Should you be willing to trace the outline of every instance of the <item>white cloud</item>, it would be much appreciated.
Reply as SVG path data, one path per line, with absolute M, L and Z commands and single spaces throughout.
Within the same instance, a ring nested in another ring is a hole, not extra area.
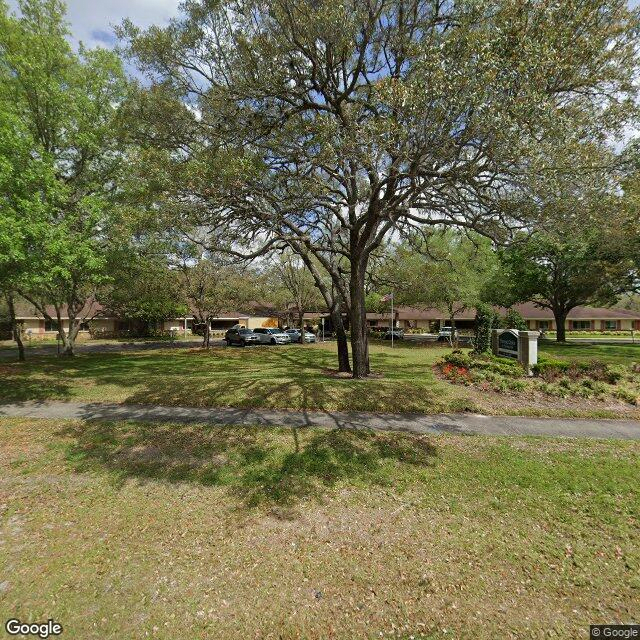
M 172 17 L 177 15 L 180 0 L 67 0 L 68 11 L 67 18 L 70 23 L 74 42 L 82 41 L 86 46 L 110 46 L 114 43 L 113 26 L 121 23 L 123 19 L 129 18 L 139 26 L 146 27 L 152 24 L 163 25 Z M 18 4 L 17 0 L 9 0 L 9 4 L 12 9 L 16 9 Z

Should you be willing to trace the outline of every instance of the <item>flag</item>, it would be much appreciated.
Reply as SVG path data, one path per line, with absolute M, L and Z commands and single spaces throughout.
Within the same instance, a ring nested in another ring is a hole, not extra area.
M 391 293 L 381 297 L 381 301 L 384 302 L 388 302 L 392 300 L 393 300 L 393 293 Z

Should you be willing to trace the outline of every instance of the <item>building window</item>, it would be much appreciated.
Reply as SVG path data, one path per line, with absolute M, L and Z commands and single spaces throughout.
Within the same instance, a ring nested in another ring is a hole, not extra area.
M 58 322 L 54 320 L 45 320 L 45 331 L 58 331 Z
M 81 322 L 80 325 L 79 330 L 82 331 L 89 331 L 89 323 L 87 322 Z
M 550 321 L 546 320 L 543 320 L 538 322 L 538 328 L 542 330 L 549 330 L 550 328 Z
M 617 328 L 617 321 L 615 320 L 605 320 L 604 323 L 604 329 L 607 330 L 616 330 Z
M 575 330 L 587 330 L 591 329 L 591 321 L 587 320 L 576 320 L 572 321 L 572 329 Z

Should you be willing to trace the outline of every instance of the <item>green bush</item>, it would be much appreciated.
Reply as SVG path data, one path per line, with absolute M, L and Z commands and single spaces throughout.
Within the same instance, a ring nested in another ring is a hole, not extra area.
M 455 350 L 450 353 L 446 354 L 442 359 L 447 363 L 457 367 L 463 367 L 468 369 L 473 366 L 473 362 L 470 356 L 465 354 L 460 350 Z
M 535 375 L 547 379 L 552 379 L 561 375 L 570 369 L 572 363 L 565 361 L 551 359 L 547 360 L 542 359 L 532 366 L 532 370 Z
M 527 385 L 526 381 L 522 379 L 513 379 L 507 381 L 508 389 L 515 391 L 523 391 L 526 389 Z
M 476 307 L 475 328 L 473 342 L 474 352 L 481 354 L 489 351 L 491 346 L 491 332 L 493 328 L 497 328 L 498 324 L 498 316 L 490 305 L 482 303 Z
M 617 398 L 634 405 L 640 405 L 640 396 L 637 390 L 630 389 L 626 387 L 621 387 L 614 390 L 613 395 Z

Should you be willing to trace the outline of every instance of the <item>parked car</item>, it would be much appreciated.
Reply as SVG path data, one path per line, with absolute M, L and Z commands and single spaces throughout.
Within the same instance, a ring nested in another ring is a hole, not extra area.
M 393 340 L 400 340 L 404 339 L 404 331 L 400 329 L 392 329 L 394 330 L 388 329 L 383 336 L 383 340 L 391 340 L 393 335 Z
M 290 335 L 278 328 L 257 328 L 252 331 L 259 336 L 260 343 L 265 344 L 288 344 L 292 341 Z
M 252 331 L 253 330 L 242 328 L 230 328 L 225 334 L 225 340 L 228 345 L 237 344 L 244 347 L 248 344 L 260 344 L 260 336 Z
M 289 329 L 285 332 L 290 336 L 291 342 L 302 343 L 301 337 L 301 333 L 299 329 Z M 316 336 L 312 333 L 305 331 L 304 334 L 304 341 L 307 343 L 316 343 Z
M 440 341 L 450 341 L 457 338 L 458 334 L 457 330 L 454 331 L 452 336 L 452 326 L 445 326 L 440 329 L 437 340 Z

